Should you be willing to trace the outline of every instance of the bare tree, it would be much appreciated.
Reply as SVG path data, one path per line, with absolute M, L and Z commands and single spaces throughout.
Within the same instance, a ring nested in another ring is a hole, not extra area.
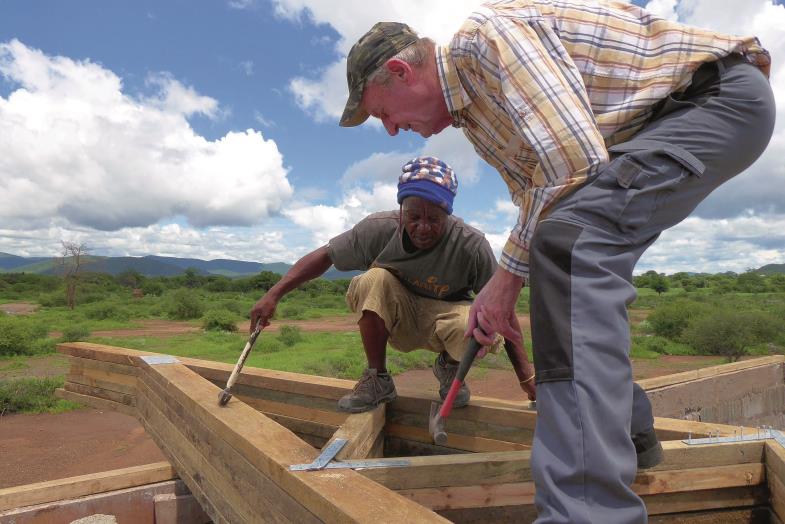
M 62 248 L 62 256 L 60 260 L 60 270 L 66 285 L 66 303 L 70 309 L 74 309 L 76 304 L 76 295 L 79 279 L 79 272 L 83 265 L 83 259 L 81 258 L 87 254 L 88 249 L 84 243 L 79 243 L 61 240 Z

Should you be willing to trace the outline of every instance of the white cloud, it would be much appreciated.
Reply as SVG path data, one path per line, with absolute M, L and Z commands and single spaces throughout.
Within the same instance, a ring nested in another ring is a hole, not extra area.
M 749 216 L 732 219 L 710 220 L 697 217 L 690 217 L 677 226 L 663 233 L 661 237 L 642 257 L 636 269 L 636 274 L 652 269 L 670 274 L 682 271 L 720 272 L 729 271 L 742 272 L 750 268 L 756 268 L 769 263 L 782 263 L 785 258 L 785 215 L 777 216 Z
M 348 95 L 345 59 L 352 45 L 379 20 L 406 22 L 420 35 L 429 37 L 440 43 L 446 43 L 455 31 L 476 6 L 482 4 L 481 0 L 437 0 L 426 2 L 418 0 L 398 0 L 394 2 L 378 2 L 370 10 L 364 0 L 343 0 L 338 9 L 335 2 L 328 0 L 273 0 L 276 11 L 280 16 L 296 20 L 305 19 L 316 24 L 330 24 L 341 36 L 335 47 L 342 58 L 325 68 L 314 77 L 297 77 L 291 81 L 289 87 L 299 105 L 319 122 L 338 122 Z
M 646 10 L 662 18 L 670 20 L 677 20 L 678 16 L 675 9 L 678 2 L 678 0 L 651 0 L 645 7 Z
M 240 69 L 247 75 L 245 76 L 252 76 L 254 73 L 254 62 L 251 60 L 244 60 L 246 61 L 241 61 L 239 64 Z
M 323 245 L 331 238 L 349 229 L 355 224 L 373 212 L 397 209 L 397 185 L 391 184 L 375 183 L 370 191 L 360 188 L 354 188 L 345 193 L 341 202 L 335 206 L 318 205 L 314 206 L 303 204 L 299 206 L 293 206 L 283 212 L 286 216 L 296 224 L 311 231 L 314 240 L 317 245 Z
M 222 113 L 216 100 L 202 95 L 167 74 L 152 75 L 148 81 L 156 94 L 140 99 L 124 93 L 121 77 L 96 63 L 49 56 L 14 40 L 0 44 L 0 73 L 13 87 L 7 98 L 0 97 L 0 183 L 0 219 L 6 224 L 22 220 L 28 229 L 46 226 L 51 217 L 59 217 L 73 224 L 103 230 L 149 225 L 170 217 L 183 216 L 194 226 L 229 225 L 251 225 L 277 213 L 293 193 L 276 143 L 264 138 L 259 131 L 231 132 L 213 142 L 195 133 L 186 118 L 198 114 L 213 118 Z

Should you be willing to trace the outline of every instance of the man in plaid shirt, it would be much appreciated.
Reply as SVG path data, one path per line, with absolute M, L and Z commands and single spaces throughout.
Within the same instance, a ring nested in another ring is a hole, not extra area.
M 630 338 L 626 306 L 636 298 L 631 276 L 636 262 L 662 231 L 682 221 L 714 189 L 751 165 L 765 149 L 774 126 L 774 98 L 767 80 L 771 58 L 754 37 L 729 36 L 656 18 L 637 6 L 617 0 L 501 0 L 484 4 L 467 19 L 447 46 L 437 46 L 402 23 L 377 23 L 350 51 L 346 67 L 350 94 L 340 125 L 357 126 L 371 116 L 380 119 L 390 135 L 409 129 L 427 138 L 451 125 L 460 127 L 482 157 L 500 172 L 520 213 L 501 256 L 499 267 L 472 305 L 467 333 L 486 343 L 497 333 L 511 339 L 517 336 L 511 324 L 520 287 L 530 284 L 532 333 L 538 393 L 538 420 L 532 451 L 532 471 L 537 490 L 538 522 L 592 523 L 645 522 L 645 504 L 629 487 L 636 473 L 636 450 L 642 467 L 657 463 L 661 451 L 651 424 L 636 433 L 635 419 L 652 419 L 646 394 L 633 385 L 629 353 Z

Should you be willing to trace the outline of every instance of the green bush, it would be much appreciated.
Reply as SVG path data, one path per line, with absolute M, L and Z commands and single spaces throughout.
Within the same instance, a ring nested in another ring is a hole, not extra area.
M 261 335 L 259 340 L 257 344 L 258 344 L 260 352 L 271 353 L 282 351 L 285 347 L 278 338 L 265 337 L 264 335 Z
M 28 378 L 0 381 L 0 415 L 4 414 L 20 412 L 40 413 L 45 412 L 58 412 L 79 407 L 76 403 L 59 399 L 54 396 L 55 389 L 62 387 L 64 383 L 63 377 L 47 377 L 45 378 Z
M 752 347 L 758 344 L 771 341 L 778 333 L 778 325 L 781 321 L 769 313 L 758 311 L 742 311 L 727 309 L 720 309 L 714 311 L 710 314 L 694 319 L 683 333 L 684 340 L 701 354 L 722 355 L 730 361 L 734 361 L 747 354 Z
M 199 296 L 195 291 L 188 289 L 178 289 L 172 293 L 167 308 L 167 312 L 171 319 L 184 320 L 196 319 L 202 317 L 204 313 L 205 307 Z
M 90 337 L 91 333 L 90 329 L 87 326 L 78 324 L 71 324 L 63 328 L 60 340 L 62 342 L 70 342 L 83 341 Z
M 285 325 L 281 326 L 278 338 L 284 346 L 290 347 L 295 345 L 303 340 L 302 333 L 301 329 L 296 326 Z
M 101 302 L 103 303 L 92 304 L 84 309 L 84 314 L 86 318 L 94 320 L 105 320 L 110 319 L 122 321 L 128 320 L 130 318 L 130 314 L 128 310 L 113 302 Z
M 663 355 L 694 355 L 696 350 L 684 344 L 676 342 L 660 336 L 632 336 L 632 351 L 636 353 L 652 352 Z
M 33 354 L 38 352 L 36 343 L 40 339 L 45 339 L 47 335 L 46 328 L 42 325 L 27 319 L 11 316 L 0 317 L 0 356 L 7 356 L 21 354 Z
M 147 280 L 142 284 L 141 288 L 144 295 L 155 296 L 160 296 L 164 294 L 165 289 L 162 283 L 158 281 L 151 280 Z
M 304 319 L 305 312 L 305 308 L 299 305 L 293 304 L 288 304 L 283 306 L 279 309 L 281 318 L 288 319 L 295 319 L 300 320 Z
M 46 307 L 62 307 L 66 306 L 66 301 L 65 292 L 61 290 L 61 291 L 50 293 L 43 293 L 39 295 L 37 301 L 41 306 Z
M 202 320 L 202 326 L 204 330 L 221 331 L 237 331 L 236 318 L 235 314 L 227 310 L 209 310 L 204 316 Z
M 657 306 L 655 310 L 647 317 L 647 323 L 655 335 L 673 340 L 677 340 L 689 324 L 691 320 L 705 314 L 708 308 L 705 304 L 687 300 L 678 300 L 671 303 L 663 303 Z

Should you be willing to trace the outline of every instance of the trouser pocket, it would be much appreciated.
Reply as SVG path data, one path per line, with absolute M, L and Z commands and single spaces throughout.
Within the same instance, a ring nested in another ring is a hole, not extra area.
M 581 200 L 581 211 L 591 216 L 603 217 L 623 233 L 632 233 L 649 224 L 653 213 L 667 205 L 668 197 L 692 176 L 700 177 L 705 171 L 705 165 L 688 151 L 678 146 L 655 140 L 638 139 L 609 147 L 609 153 L 618 155 L 606 167 L 592 184 L 592 189 L 587 192 L 592 198 Z

